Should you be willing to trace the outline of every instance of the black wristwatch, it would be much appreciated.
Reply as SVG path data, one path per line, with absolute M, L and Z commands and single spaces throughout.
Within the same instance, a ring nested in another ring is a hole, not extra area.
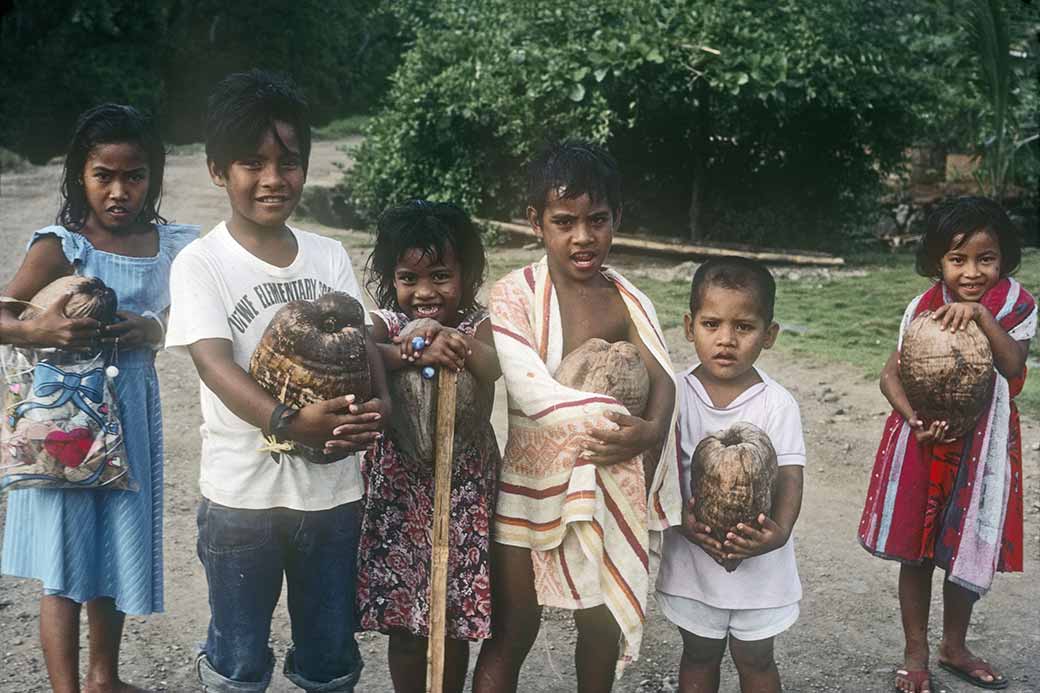
M 298 415 L 300 410 L 291 407 L 282 403 L 278 403 L 272 412 L 268 426 L 268 437 L 273 439 L 273 443 L 281 443 L 286 440 L 284 435 L 294 418 Z M 277 463 L 280 456 L 277 452 L 272 451 L 272 455 Z

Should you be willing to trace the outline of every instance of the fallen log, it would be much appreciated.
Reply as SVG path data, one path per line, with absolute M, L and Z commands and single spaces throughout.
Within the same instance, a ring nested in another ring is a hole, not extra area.
M 754 259 L 767 263 L 836 267 L 845 265 L 845 259 L 823 253 L 808 251 L 792 251 L 732 248 L 704 245 L 698 245 L 654 240 L 623 234 L 614 234 L 612 247 L 619 250 L 678 258 L 683 260 L 713 257 L 740 256 Z M 528 225 L 490 220 L 479 220 L 494 228 L 512 235 L 528 238 L 537 238 L 534 232 Z

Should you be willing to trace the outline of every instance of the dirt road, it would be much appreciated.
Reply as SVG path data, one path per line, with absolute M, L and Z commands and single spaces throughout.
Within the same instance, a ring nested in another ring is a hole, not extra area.
M 769 352 L 762 362 L 764 369 L 793 392 L 801 405 L 809 457 L 803 511 L 796 530 L 796 548 L 805 595 L 800 622 L 778 639 L 778 661 L 787 691 L 890 692 L 893 666 L 900 662 L 902 642 L 896 595 L 897 565 L 873 559 L 858 546 L 855 535 L 868 472 L 887 408 L 874 383 L 864 381 L 854 369 L 795 360 Z M 128 619 L 122 653 L 124 677 L 145 688 L 170 691 L 196 690 L 190 667 L 196 642 L 203 639 L 208 619 L 205 579 L 195 553 L 199 425 L 197 380 L 190 361 L 163 353 L 159 358 L 166 431 L 165 572 L 166 614 Z M 1040 455 L 1033 449 L 1040 440 L 1040 425 L 1024 420 L 1027 555 L 1024 574 L 998 576 L 993 592 L 978 604 L 969 644 L 1000 667 L 1012 679 L 1011 692 L 1040 691 L 1040 559 Z M 48 690 L 37 634 L 38 583 L 0 577 L 0 693 L 19 693 Z M 0 286 L 13 276 L 31 231 L 52 222 L 57 209 L 58 166 L 50 165 L 0 179 Z M 197 223 L 208 229 L 225 215 L 226 197 L 207 180 L 202 153 L 170 156 L 162 211 L 170 220 Z M 572 655 L 575 636 L 568 613 L 554 612 L 546 614 L 541 633 L 522 674 L 521 691 L 539 693 L 575 691 Z M 675 691 L 680 643 L 676 630 L 664 620 L 651 601 L 641 660 L 629 669 L 614 689 L 630 693 Z M 359 691 L 391 691 L 386 665 L 384 636 L 364 633 L 360 640 L 366 666 Z M 310 175 L 311 182 L 333 180 L 338 172 L 332 162 L 346 160 L 333 143 L 315 144 Z M 307 227 L 342 238 L 360 270 L 370 237 L 305 223 Z M 290 634 L 284 606 L 276 612 L 272 641 L 280 665 Z M 677 329 L 668 335 L 676 367 L 690 362 L 693 352 Z M 977 690 L 938 670 L 939 689 L 959 693 Z M 516 265 L 535 259 L 535 251 L 495 250 Z M 733 667 L 725 664 L 723 692 L 738 692 Z M 276 671 L 272 692 L 297 691 Z M 497 431 L 504 432 L 504 408 L 499 400 L 493 417 Z M 614 257 L 621 269 L 638 267 L 638 258 Z M 941 624 L 937 601 L 932 620 L 933 644 Z

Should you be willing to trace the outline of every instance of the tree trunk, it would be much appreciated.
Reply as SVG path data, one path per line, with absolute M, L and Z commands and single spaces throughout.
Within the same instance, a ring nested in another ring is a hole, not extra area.
M 693 177 L 688 215 L 689 233 L 689 240 L 695 244 L 703 240 L 708 236 L 704 216 L 704 198 L 707 185 L 706 176 L 710 144 L 709 139 L 711 130 L 710 123 L 709 88 L 702 78 L 697 84 L 697 104 L 694 114 L 695 122 L 692 131 Z
M 694 172 L 688 217 L 689 221 L 689 240 L 694 243 L 702 241 L 706 235 L 703 223 L 703 202 L 705 165 L 703 153 L 699 151 L 694 153 Z

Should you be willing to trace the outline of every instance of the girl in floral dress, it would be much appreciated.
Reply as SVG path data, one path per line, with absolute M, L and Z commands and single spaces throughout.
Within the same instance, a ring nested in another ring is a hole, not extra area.
M 388 370 L 432 367 L 470 370 L 489 396 L 500 373 L 487 312 L 475 300 L 485 272 L 485 255 L 479 233 L 467 214 L 453 204 L 413 201 L 387 210 L 379 220 L 377 242 L 368 264 L 368 286 L 382 310 L 374 311 L 372 332 Z M 389 668 L 396 692 L 425 691 L 433 496 L 433 467 L 427 462 L 409 458 L 388 432 L 368 454 L 364 468 L 367 492 L 359 551 L 358 596 L 360 629 L 389 633 Z M 500 457 L 496 439 L 488 417 L 474 442 L 453 452 L 444 691 L 463 691 L 470 642 L 491 636 L 490 521 L 494 511 L 495 487 Z M 426 344 L 418 350 L 412 342 L 421 336 Z M 394 416 L 406 415 L 397 401 Z

